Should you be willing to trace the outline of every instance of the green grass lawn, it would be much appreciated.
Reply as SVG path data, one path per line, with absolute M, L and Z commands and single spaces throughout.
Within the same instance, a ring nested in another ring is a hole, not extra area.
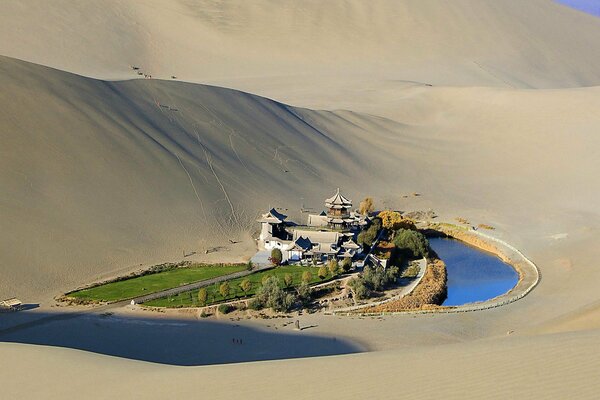
M 263 277 L 269 275 L 278 277 L 283 285 L 283 278 L 286 273 L 292 274 L 293 278 L 292 286 L 298 286 L 302 280 L 302 273 L 307 270 L 311 272 L 312 278 L 309 284 L 321 282 L 318 273 L 319 268 L 314 267 L 300 266 L 291 265 L 293 266 L 281 266 L 270 270 L 258 272 L 245 277 L 235 279 L 228 281 L 230 286 L 230 294 L 224 299 L 219 292 L 220 283 L 212 285 L 206 287 L 208 298 L 206 306 L 228 300 L 232 300 L 246 296 L 252 296 L 261 285 Z M 184 292 L 177 295 L 166 298 L 158 299 L 144 303 L 144 305 L 158 307 L 200 307 L 197 296 L 198 290 Z M 252 284 L 251 290 L 246 295 L 241 289 L 239 285 L 245 279 L 249 279 Z
M 85 300 L 108 301 L 115 301 L 128 299 L 195 282 L 201 281 L 228 274 L 244 270 L 247 266 L 240 264 L 234 264 L 232 265 L 200 265 L 178 268 L 171 270 L 110 283 L 91 288 L 78 291 L 68 294 L 69 297 Z

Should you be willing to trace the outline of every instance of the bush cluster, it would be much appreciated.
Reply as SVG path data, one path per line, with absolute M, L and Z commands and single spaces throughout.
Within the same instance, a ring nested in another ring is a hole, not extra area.
M 271 276 L 264 281 L 261 287 L 257 290 L 255 298 L 250 304 L 250 308 L 257 310 L 267 307 L 279 312 L 287 312 L 293 307 L 296 301 L 296 296 L 283 290 L 280 285 L 279 280 L 275 276 Z
M 229 304 L 222 304 L 218 306 L 218 311 L 223 314 L 227 314 L 235 310 L 235 307 Z
M 280 249 L 276 248 L 272 249 L 270 257 L 269 256 L 269 261 L 275 266 L 277 266 L 281 264 L 283 259 L 283 255 Z
M 407 229 L 400 229 L 395 232 L 393 241 L 394 245 L 403 253 L 415 258 L 427 257 L 429 253 L 429 243 L 426 237 L 419 231 Z
M 396 282 L 400 274 L 399 268 L 395 266 L 388 267 L 387 269 L 381 268 L 383 267 L 374 268 L 366 266 L 363 272 L 356 278 L 350 280 L 349 284 L 358 299 L 365 299 L 371 297 L 374 291 L 381 291 L 391 284 Z
M 365 247 L 371 247 L 376 238 L 382 226 L 381 218 L 374 218 L 371 223 L 369 227 L 365 230 L 361 231 L 358 236 L 357 239 L 358 244 L 362 245 Z

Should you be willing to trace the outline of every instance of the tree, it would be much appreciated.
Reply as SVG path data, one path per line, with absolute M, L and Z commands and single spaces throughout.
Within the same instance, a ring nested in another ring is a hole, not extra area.
M 224 300 L 229 294 L 230 292 L 230 286 L 228 282 L 226 281 L 220 285 L 219 290 L 220 293 Z
M 252 284 L 250 280 L 248 279 L 243 279 L 239 286 L 246 296 L 251 289 L 252 287 Z
M 321 266 L 318 271 L 318 275 L 321 280 L 325 279 L 325 278 L 327 275 L 327 268 L 325 266 Z
M 426 237 L 420 232 L 414 230 L 404 229 L 399 229 L 396 233 L 393 242 L 396 247 L 403 253 L 407 253 L 414 258 L 423 257 L 427 257 L 429 253 L 429 243 Z
M 254 266 L 251 260 L 250 259 L 247 263 L 246 268 L 249 272 L 250 271 L 254 268 Z
M 261 284 L 264 285 L 267 280 L 273 276 L 274 275 L 266 274 L 261 278 Z
M 271 252 L 271 256 L 269 259 L 269 260 L 273 265 L 277 266 L 281 264 L 283 257 L 281 250 L 277 248 L 273 248 Z
M 352 259 L 348 257 L 342 261 L 341 266 L 344 272 L 349 272 L 352 267 Z
M 352 289 L 357 300 L 358 299 L 365 299 L 371 297 L 371 291 L 367 286 L 364 279 L 361 277 L 356 278 L 352 278 L 348 284 Z
M 296 298 L 293 294 L 287 293 L 279 286 L 279 281 L 276 277 L 270 276 L 256 292 L 254 308 L 263 306 L 272 308 L 275 311 L 289 311 L 293 306 L 296 301 Z
M 369 229 L 363 231 L 358 234 L 357 240 L 358 244 L 362 245 L 365 247 L 371 247 L 377 235 L 377 231 L 369 228 Z
M 360 232 L 357 238 L 357 242 L 362 245 L 366 248 L 372 246 L 374 242 L 378 235 L 382 225 L 382 222 L 380 218 L 374 218 L 368 228 Z
M 309 283 L 312 279 L 312 274 L 311 272 L 307 270 L 302 273 L 302 282 L 305 283 Z
M 360 203 L 359 208 L 359 212 L 363 215 L 367 215 L 372 212 L 374 211 L 374 203 L 372 198 L 371 197 L 367 197 L 362 201 Z
M 311 290 L 309 285 L 305 282 L 303 282 L 296 288 L 298 300 L 304 305 L 306 305 L 310 302 L 311 298 Z
M 204 288 L 200 288 L 198 292 L 198 299 L 199 303 L 201 306 L 205 306 L 207 301 L 207 292 L 206 288 L 202 287 Z
M 410 219 L 402 217 L 401 213 L 395 211 L 387 210 L 379 212 L 378 216 L 382 221 L 382 226 L 386 229 L 390 230 L 407 229 L 416 229 L 413 221 Z
M 328 264 L 328 269 L 331 276 L 334 277 L 340 272 L 340 267 L 337 260 L 336 259 L 332 259 Z
M 287 289 L 288 288 L 292 285 L 293 281 L 293 275 L 289 273 L 286 273 L 283 278 L 284 285 Z

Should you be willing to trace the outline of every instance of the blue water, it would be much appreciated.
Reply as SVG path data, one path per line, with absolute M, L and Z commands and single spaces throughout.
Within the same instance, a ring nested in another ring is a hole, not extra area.
M 600 16 L 600 0 L 556 0 L 557 2 L 573 8 L 596 16 Z
M 505 263 L 495 256 L 453 239 L 439 238 L 429 238 L 430 246 L 446 264 L 448 296 L 443 305 L 448 306 L 456 306 L 474 302 L 487 300 L 506 293 L 517 284 L 519 277 L 516 271 L 509 265 Z

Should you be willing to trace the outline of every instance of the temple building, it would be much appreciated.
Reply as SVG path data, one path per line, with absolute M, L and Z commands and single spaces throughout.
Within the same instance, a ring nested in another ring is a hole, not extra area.
M 329 227 L 333 229 L 349 229 L 351 225 L 355 220 L 351 218 L 351 214 L 352 201 L 340 194 L 340 189 L 338 188 L 334 196 L 325 200 L 325 205 L 327 208 L 326 218 Z
M 354 240 L 360 226 L 367 224 L 367 218 L 358 213 L 351 211 L 352 201 L 341 194 L 339 188 L 333 196 L 325 200 L 326 211 L 316 214 L 308 215 L 307 225 L 299 225 L 287 220 L 287 216 L 273 208 L 268 212 L 262 215 L 257 221 L 261 223 L 261 232 L 259 238 L 259 245 L 266 250 L 271 250 L 277 248 L 282 251 L 283 260 L 289 262 L 301 262 L 305 260 L 312 262 L 322 262 L 333 259 L 355 258 L 361 251 L 361 247 Z

